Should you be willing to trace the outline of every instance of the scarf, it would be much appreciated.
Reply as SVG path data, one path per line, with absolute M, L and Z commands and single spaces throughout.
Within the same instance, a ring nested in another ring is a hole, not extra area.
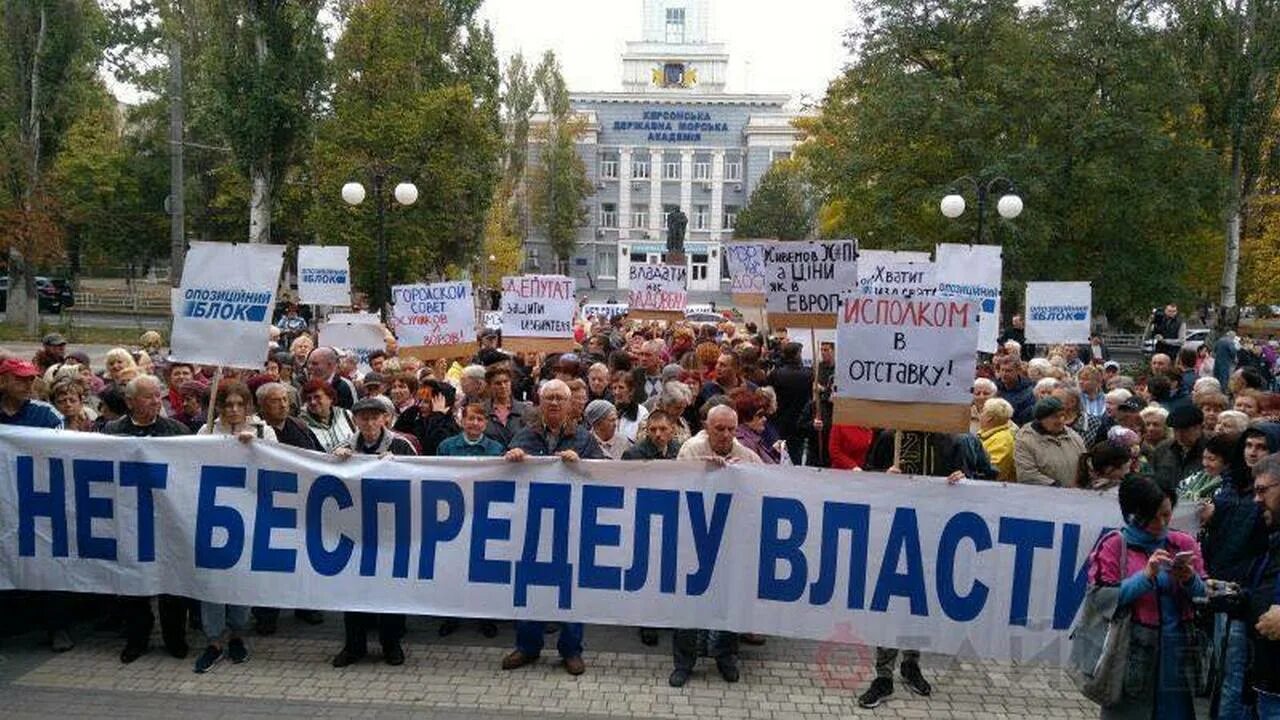
M 1143 528 L 1137 526 L 1129 522 L 1121 531 L 1128 545 L 1140 548 L 1145 552 L 1149 554 L 1155 550 L 1164 546 L 1167 541 L 1168 535 L 1167 529 L 1158 535 L 1154 535 Z

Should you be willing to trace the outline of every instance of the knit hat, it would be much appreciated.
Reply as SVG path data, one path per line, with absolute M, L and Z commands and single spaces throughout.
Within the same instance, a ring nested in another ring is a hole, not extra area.
M 1038 401 L 1035 405 L 1033 414 L 1035 420 L 1039 421 L 1064 410 L 1064 407 L 1061 401 L 1054 397 L 1048 396 Z
M 616 412 L 614 405 L 607 400 L 597 399 L 589 403 L 586 407 L 584 413 L 584 417 L 588 426 L 591 427 L 604 418 L 611 412 Z

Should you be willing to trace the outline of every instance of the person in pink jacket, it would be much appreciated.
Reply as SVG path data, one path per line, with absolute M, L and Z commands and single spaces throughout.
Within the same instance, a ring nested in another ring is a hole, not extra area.
M 1131 475 L 1120 482 L 1119 499 L 1125 527 L 1103 538 L 1089 558 L 1089 582 L 1093 585 L 1119 586 L 1121 608 L 1129 607 L 1132 613 L 1128 667 L 1121 703 L 1101 710 L 1103 720 L 1124 719 L 1194 719 L 1191 670 L 1198 650 L 1189 631 L 1193 621 L 1192 599 L 1205 593 L 1203 562 L 1198 542 L 1190 535 L 1168 528 L 1172 513 L 1172 500 L 1151 477 Z M 1127 556 L 1122 562 L 1121 551 L 1127 545 Z

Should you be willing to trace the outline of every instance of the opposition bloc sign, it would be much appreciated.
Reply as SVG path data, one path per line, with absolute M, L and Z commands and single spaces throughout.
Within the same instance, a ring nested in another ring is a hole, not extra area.
M 771 317 L 770 323 L 798 327 L 833 327 L 841 293 L 856 286 L 858 250 L 855 239 L 818 242 L 777 242 L 764 245 L 766 285 L 766 309 Z
M 1029 282 L 1027 286 L 1025 324 L 1026 342 L 1031 343 L 1088 343 L 1090 334 L 1092 289 L 1090 282 Z
M 284 246 L 235 243 L 193 242 L 186 256 L 181 287 L 171 294 L 173 318 L 172 359 L 186 362 L 242 368 L 261 368 L 269 340 L 269 330 L 283 258 Z

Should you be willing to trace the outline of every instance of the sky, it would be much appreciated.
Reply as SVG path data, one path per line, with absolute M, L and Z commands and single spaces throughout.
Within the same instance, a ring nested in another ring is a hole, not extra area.
M 806 95 L 816 101 L 822 97 L 830 80 L 838 74 L 849 57 L 842 41 L 854 18 L 852 0 L 711 0 L 710 40 L 726 43 L 730 59 L 726 89 L 731 92 L 786 93 L 799 100 Z M 556 52 L 571 92 L 621 90 L 621 57 L 626 41 L 641 40 L 641 0 L 486 0 L 480 14 L 493 25 L 500 58 L 505 59 L 517 50 L 535 61 L 547 48 Z

